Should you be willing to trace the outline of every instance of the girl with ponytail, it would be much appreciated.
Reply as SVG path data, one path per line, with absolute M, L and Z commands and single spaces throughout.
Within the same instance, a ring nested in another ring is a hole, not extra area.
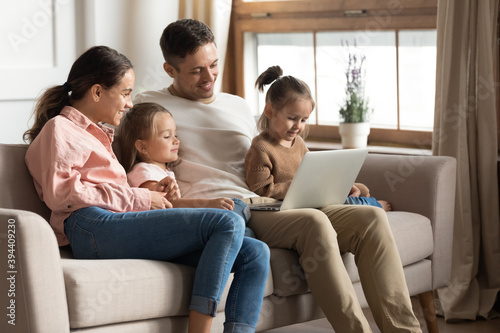
M 261 133 L 253 139 L 252 144 L 246 155 L 245 161 L 246 181 L 250 190 L 261 196 L 283 200 L 288 189 L 303 157 L 308 150 L 302 137 L 307 133 L 307 121 L 315 106 L 310 89 L 305 82 L 292 76 L 283 76 L 283 70 L 278 66 L 272 66 L 262 73 L 257 79 L 255 84 L 259 91 L 263 93 L 265 85 L 270 85 L 266 95 L 264 111 L 257 124 Z M 363 184 L 357 183 L 352 186 L 350 195 L 346 200 L 346 204 L 372 205 L 382 208 L 387 211 L 391 209 L 391 205 L 386 201 L 376 199 L 370 196 L 368 188 Z

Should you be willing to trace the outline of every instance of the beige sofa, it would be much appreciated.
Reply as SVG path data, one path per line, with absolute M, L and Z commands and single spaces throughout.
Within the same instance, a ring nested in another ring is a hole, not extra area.
M 26 333 L 91 332 L 95 333 L 186 332 L 188 302 L 195 269 L 171 263 L 145 260 L 74 260 L 68 248 L 59 249 L 54 235 L 47 222 L 49 211 L 36 195 L 31 178 L 24 164 L 25 145 L 0 145 L 0 269 L 2 276 L 0 284 L 1 331 Z M 357 180 L 368 185 L 373 195 L 391 202 L 395 211 L 388 214 L 403 264 L 410 295 L 420 295 L 423 305 L 432 305 L 432 290 L 447 284 L 450 275 L 456 163 L 454 159 L 446 157 L 382 155 L 370 153 Z M 265 297 L 257 331 L 265 330 L 324 317 L 308 289 L 298 263 L 297 253 L 289 250 L 272 249 L 271 270 L 266 288 Z M 361 287 L 352 254 L 344 254 L 345 263 L 363 307 L 367 306 Z M 225 314 L 221 311 L 214 320 L 213 332 L 221 332 Z M 434 330 L 430 316 L 430 331 Z M 224 309 L 223 301 L 219 311 Z

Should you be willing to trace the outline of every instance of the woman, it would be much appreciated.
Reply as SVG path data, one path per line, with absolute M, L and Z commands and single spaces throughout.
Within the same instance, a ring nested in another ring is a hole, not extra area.
M 190 306 L 189 332 L 209 332 L 211 323 L 231 269 L 235 271 L 235 279 L 231 286 L 226 311 L 225 332 L 254 332 L 262 302 L 265 283 L 269 267 L 269 249 L 264 243 L 244 236 L 245 223 L 241 217 L 230 211 L 219 209 L 174 209 L 168 198 L 178 189 L 173 182 L 163 184 L 165 189 L 161 192 L 140 188 L 132 188 L 128 185 L 125 171 L 116 158 L 111 147 L 113 130 L 102 123 L 118 126 L 125 111 L 132 107 L 131 96 L 135 78 L 131 63 L 126 57 L 105 46 L 97 46 L 88 50 L 75 61 L 64 84 L 50 88 L 42 95 L 35 108 L 35 124 L 25 134 L 25 138 L 31 142 L 25 160 L 40 197 L 52 211 L 50 223 L 55 232 L 60 246 L 70 244 L 75 257 L 81 259 L 95 259 L 134 258 L 182 262 L 192 258 L 192 253 L 200 253 L 195 278 Z

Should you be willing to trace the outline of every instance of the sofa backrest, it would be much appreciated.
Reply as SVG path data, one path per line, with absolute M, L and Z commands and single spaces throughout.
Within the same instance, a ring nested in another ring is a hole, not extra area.
M 40 200 L 36 192 L 32 178 L 26 166 L 24 159 L 28 144 L 0 144 L 0 207 L 13 209 L 26 210 L 37 213 L 43 217 L 48 221 L 50 217 L 50 211 L 46 205 Z

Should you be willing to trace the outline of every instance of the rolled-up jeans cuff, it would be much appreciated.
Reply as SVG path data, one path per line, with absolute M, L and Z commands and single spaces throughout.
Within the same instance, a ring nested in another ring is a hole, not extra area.
M 210 316 L 215 317 L 217 313 L 218 302 L 217 301 L 213 299 L 195 295 L 192 295 L 191 299 L 191 303 L 189 307 L 189 310 L 193 310 L 202 314 L 205 314 Z
M 225 324 L 224 322 L 224 333 L 254 333 L 256 328 L 247 324 L 241 323 L 230 322 L 226 322 Z

